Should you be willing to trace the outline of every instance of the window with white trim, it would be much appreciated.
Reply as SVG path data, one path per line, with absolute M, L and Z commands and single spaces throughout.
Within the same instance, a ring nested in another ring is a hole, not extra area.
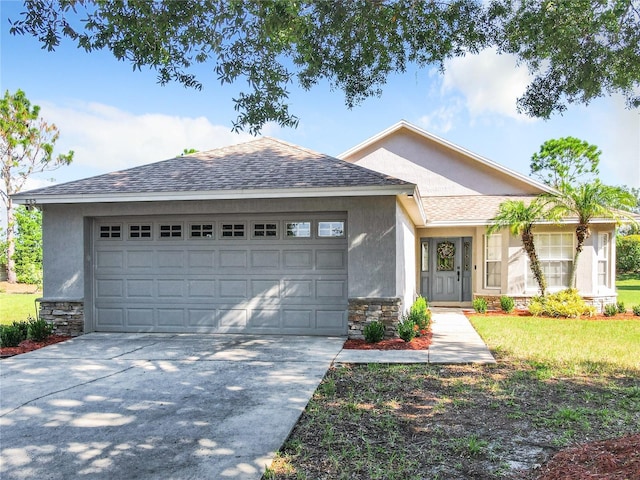
M 140 225 L 136 224 L 137 225 L 129 225 L 129 238 L 134 239 L 151 238 L 151 224 Z
M 290 238 L 295 237 L 307 237 L 307 238 L 311 236 L 311 222 L 286 222 L 286 236 Z
M 422 243 L 422 250 L 421 269 L 424 273 L 425 272 L 429 271 L 429 243 L 426 241 Z
M 273 222 L 261 222 L 253 224 L 253 237 L 261 239 L 266 238 L 277 238 L 278 232 L 277 223 Z
M 99 237 L 102 239 L 121 239 L 121 225 L 101 225 L 99 231 L 100 229 Z
M 542 233 L 538 234 L 534 234 L 534 243 L 537 255 L 549 289 L 558 289 L 567 288 L 569 284 L 571 267 L 573 260 L 574 248 L 573 233 Z M 527 287 L 535 290 L 538 286 L 530 267 L 527 272 Z
M 485 284 L 485 288 L 501 288 L 502 252 L 502 234 L 494 234 L 492 235 L 485 235 L 485 269 L 484 273 Z
M 212 239 L 214 236 L 214 223 L 208 223 L 206 224 L 190 224 L 190 238 L 205 238 Z
M 344 237 L 345 234 L 344 221 L 319 221 L 318 224 L 318 237 L 322 238 L 333 237 Z
M 610 287 L 609 276 L 609 264 L 610 250 L 609 233 L 598 233 L 597 239 L 598 243 L 597 247 L 598 269 L 598 286 L 605 287 Z
M 166 239 L 169 238 L 182 238 L 182 224 L 174 224 L 168 225 L 164 224 L 160 226 L 160 238 Z
M 221 229 L 223 239 L 224 238 L 245 238 L 245 223 L 223 223 Z

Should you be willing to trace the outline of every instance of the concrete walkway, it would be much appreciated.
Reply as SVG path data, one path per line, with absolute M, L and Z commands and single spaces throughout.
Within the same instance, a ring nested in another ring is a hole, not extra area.
M 443 364 L 468 363 L 497 363 L 486 345 L 460 309 L 442 308 L 432 308 L 432 343 L 428 350 L 342 350 L 335 359 L 333 363 L 420 363 Z

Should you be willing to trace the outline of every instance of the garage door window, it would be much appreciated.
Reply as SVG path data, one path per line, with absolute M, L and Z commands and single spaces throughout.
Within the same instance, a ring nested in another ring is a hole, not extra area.
M 134 239 L 151 238 L 151 225 L 129 225 L 129 238 Z
M 318 224 L 318 236 L 322 238 L 330 237 L 335 238 L 344 237 L 344 221 L 319 221 Z
M 100 239 L 121 239 L 121 225 L 104 225 L 100 227 Z
M 222 238 L 245 238 L 245 224 L 241 223 L 222 223 Z
M 160 225 L 160 238 L 182 238 L 182 224 L 174 224 L 172 225 Z
M 253 237 L 258 239 L 269 238 L 277 238 L 278 232 L 277 223 L 273 222 L 267 223 L 253 223 Z
M 290 238 L 302 238 L 311 236 L 311 222 L 286 222 L 286 236 Z
M 212 239 L 214 236 L 214 225 L 211 223 L 207 224 L 190 224 L 190 238 L 207 238 Z

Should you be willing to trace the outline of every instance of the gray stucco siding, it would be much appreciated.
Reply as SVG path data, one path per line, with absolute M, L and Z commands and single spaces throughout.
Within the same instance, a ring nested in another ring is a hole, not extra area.
M 85 287 L 85 270 L 91 263 L 90 250 L 86 244 L 85 225 L 86 219 L 107 217 L 169 215 L 226 214 L 245 214 L 291 212 L 347 212 L 348 272 L 348 297 L 392 296 L 396 293 L 395 244 L 395 196 L 379 197 L 356 197 L 196 201 L 65 204 L 48 204 L 43 206 L 44 278 L 43 297 L 50 299 L 83 299 L 90 290 L 90 281 Z

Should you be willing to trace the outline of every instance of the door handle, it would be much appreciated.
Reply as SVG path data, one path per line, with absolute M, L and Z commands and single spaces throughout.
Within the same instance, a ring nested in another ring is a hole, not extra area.
M 458 269 L 457 274 L 457 280 L 459 283 L 460 279 L 460 272 Z

